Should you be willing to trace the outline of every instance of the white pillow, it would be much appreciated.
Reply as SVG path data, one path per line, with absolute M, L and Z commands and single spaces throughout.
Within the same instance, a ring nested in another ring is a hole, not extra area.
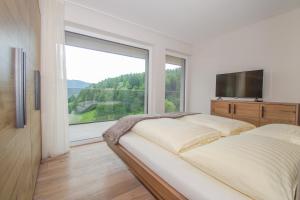
M 256 128 L 254 125 L 247 122 L 232 119 L 211 115 L 202 114 L 199 114 L 195 115 L 189 115 L 178 119 L 180 120 L 200 125 L 207 126 L 211 128 L 215 129 L 221 132 L 222 136 L 227 136 L 240 134 L 241 132 L 250 130 Z
M 206 127 L 180 121 L 176 119 L 164 118 L 156 119 L 145 120 L 138 123 L 131 129 L 133 132 L 160 146 L 176 154 L 184 151 L 190 148 L 201 145 L 206 144 L 215 140 L 221 137 L 221 135 L 219 131 Z
M 295 144 L 300 145 L 300 128 L 299 126 L 284 124 L 269 124 L 271 125 L 267 125 L 248 131 L 244 133 L 247 134 L 253 134 L 262 136 L 269 137 L 281 140 L 287 142 Z

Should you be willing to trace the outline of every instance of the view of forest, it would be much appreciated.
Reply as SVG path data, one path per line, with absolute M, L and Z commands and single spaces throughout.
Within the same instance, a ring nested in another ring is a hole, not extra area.
M 140 114 L 144 113 L 145 101 L 145 73 L 136 73 L 134 74 L 129 74 L 123 75 L 113 78 L 108 78 L 96 84 L 90 84 L 80 81 L 68 80 L 68 99 L 69 121 L 70 124 L 86 123 L 91 122 L 116 120 L 126 115 L 135 114 Z M 166 70 L 166 90 L 165 111 L 168 112 L 180 111 L 180 91 L 181 69 L 174 69 Z

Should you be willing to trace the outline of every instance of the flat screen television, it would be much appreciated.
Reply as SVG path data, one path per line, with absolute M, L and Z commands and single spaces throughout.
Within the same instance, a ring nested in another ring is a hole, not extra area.
M 253 71 L 248 71 L 233 73 L 222 74 L 218 74 L 216 77 L 216 97 L 226 97 L 247 98 L 262 98 L 263 82 L 263 70 L 257 70 Z

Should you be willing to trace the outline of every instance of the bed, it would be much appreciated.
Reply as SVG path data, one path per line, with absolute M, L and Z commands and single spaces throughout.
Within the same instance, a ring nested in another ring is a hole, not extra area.
M 138 135 L 133 133 L 130 133 L 121 138 L 120 145 L 133 155 L 141 162 L 147 166 L 152 172 L 156 174 L 161 178 L 169 185 L 173 188 L 176 188 L 176 191 L 181 194 L 188 199 L 208 199 L 206 200 L 221 199 L 228 200 L 237 199 L 244 200 L 249 198 L 237 192 L 231 188 L 217 181 L 199 170 L 188 163 L 181 159 L 177 156 L 169 152 Z M 141 148 L 144 151 L 140 151 Z
M 128 133 L 122 136 L 117 144 L 113 142 L 106 137 L 104 137 L 107 143 L 111 148 L 128 166 L 131 171 L 151 192 L 157 199 L 203 199 L 207 200 L 220 199 L 228 200 L 233 199 L 239 200 L 252 199 L 247 195 L 214 177 L 197 167 L 197 163 L 189 160 L 191 156 L 183 152 L 177 154 L 171 151 L 140 135 L 130 130 Z M 255 131 L 251 134 L 251 130 L 256 130 L 250 127 L 242 130 L 249 134 L 244 134 L 246 138 L 247 135 L 260 135 L 263 131 L 263 136 L 256 136 L 259 137 L 267 137 L 264 130 L 262 131 Z M 209 145 L 203 144 L 194 147 L 190 150 L 185 152 L 192 152 L 199 147 L 201 153 L 202 146 L 206 147 L 217 142 L 211 140 Z M 233 131 L 232 135 L 240 135 L 235 131 Z M 222 140 L 227 137 L 221 137 L 215 140 Z M 191 123 L 195 123 L 194 119 L 188 122 Z M 200 118 L 196 114 L 194 118 Z

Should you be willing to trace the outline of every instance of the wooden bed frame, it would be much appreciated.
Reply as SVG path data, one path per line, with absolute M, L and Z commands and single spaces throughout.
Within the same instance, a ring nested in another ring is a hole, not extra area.
M 187 198 L 185 197 L 177 191 L 160 177 L 156 174 L 138 159 L 132 154 L 119 144 L 116 145 L 107 139 L 104 138 L 109 147 L 124 161 L 129 168 L 129 169 L 134 175 L 157 199 L 162 200 L 170 200 L 168 199 L 177 200 L 187 200 Z

